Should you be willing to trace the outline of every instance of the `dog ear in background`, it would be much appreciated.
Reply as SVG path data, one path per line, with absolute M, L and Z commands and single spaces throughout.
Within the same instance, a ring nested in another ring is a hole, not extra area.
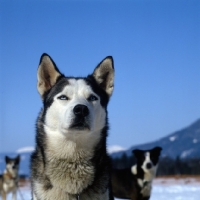
M 18 155 L 15 159 L 15 163 L 18 165 L 20 161 L 20 155 Z
M 15 163 L 18 164 L 19 164 L 20 160 L 20 155 L 17 156 L 17 157 L 13 159 L 7 156 L 5 156 L 5 162 L 8 163 L 12 160 L 15 160 Z
M 134 154 L 137 159 L 141 157 L 141 155 L 145 154 L 144 153 L 144 151 L 143 150 L 135 149 L 131 152 Z
M 152 148 L 154 149 L 148 150 L 154 154 L 154 155 L 159 157 L 161 153 L 162 149 L 162 148 L 158 146 L 156 147 Z M 143 150 L 135 149 L 131 152 L 135 155 L 136 158 L 142 157 L 140 156 L 144 154 L 144 151 Z
M 157 146 L 158 147 L 156 147 L 151 150 L 150 151 L 150 157 L 152 161 L 154 164 L 155 165 L 159 162 L 159 158 L 161 153 L 162 148 Z
M 154 148 L 151 150 L 152 152 L 159 156 L 162 150 L 162 148 L 158 146 Z
M 10 160 L 11 159 L 7 156 L 5 156 L 5 161 L 7 164 Z
M 138 165 L 139 164 L 141 164 L 143 162 L 142 159 L 144 156 L 144 151 L 139 149 L 134 149 L 132 152 L 136 159 L 136 164 L 131 167 L 131 169 L 132 173 L 136 175 L 138 172 L 137 173 L 138 169 L 137 171 Z
M 109 97 L 111 96 L 114 88 L 114 69 L 113 58 L 110 56 L 108 56 L 101 62 L 99 64 L 95 69 L 92 75 L 95 79 L 96 81 L 102 89 L 106 92 Z

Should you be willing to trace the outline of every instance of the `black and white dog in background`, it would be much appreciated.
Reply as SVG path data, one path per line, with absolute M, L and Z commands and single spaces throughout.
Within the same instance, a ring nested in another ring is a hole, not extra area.
M 155 148 L 148 150 L 142 150 L 136 149 L 131 152 L 135 155 L 137 162 L 134 166 L 130 167 L 132 168 L 120 169 L 113 169 L 112 176 L 112 185 L 113 195 L 118 198 L 128 199 L 135 200 L 147 200 L 150 198 L 152 186 L 152 182 L 156 174 L 157 166 L 158 166 L 159 158 L 162 148 L 160 147 L 155 147 Z
M 6 197 L 8 193 L 12 192 L 12 199 L 15 200 L 16 200 L 16 196 L 18 187 L 18 175 L 20 159 L 20 158 L 19 154 L 17 157 L 13 158 L 11 158 L 7 156 L 5 156 L 6 168 L 2 175 L 0 175 L 0 195 L 2 196 L 2 200 L 6 200 Z
M 32 190 L 33 200 L 76 200 L 80 198 L 80 200 L 109 200 L 113 199 L 111 192 L 111 161 L 106 150 L 106 141 L 108 128 L 107 115 L 107 106 L 114 87 L 114 69 L 112 56 L 107 57 L 100 63 L 97 66 L 92 74 L 82 78 L 78 77 L 66 77 L 61 73 L 54 62 L 49 55 L 43 54 L 41 57 L 37 75 L 38 79 L 38 90 L 43 102 L 43 107 L 38 117 L 36 127 L 37 134 L 36 137 L 36 149 L 31 158 L 31 168 Z

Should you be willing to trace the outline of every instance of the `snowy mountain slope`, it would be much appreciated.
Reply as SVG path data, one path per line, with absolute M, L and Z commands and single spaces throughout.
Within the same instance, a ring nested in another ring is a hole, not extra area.
M 181 159 L 188 158 L 200 158 L 200 119 L 198 119 L 198 120 L 189 126 L 181 130 L 175 132 L 167 136 L 153 142 L 145 144 L 137 145 L 132 147 L 126 151 L 122 151 L 111 154 L 113 158 L 117 157 L 121 157 L 123 153 L 125 153 L 129 156 L 132 155 L 132 150 L 136 148 L 143 149 L 149 149 L 155 146 L 161 146 L 163 149 L 162 154 L 163 158 L 164 156 L 168 156 L 172 158 L 176 158 L 178 155 Z

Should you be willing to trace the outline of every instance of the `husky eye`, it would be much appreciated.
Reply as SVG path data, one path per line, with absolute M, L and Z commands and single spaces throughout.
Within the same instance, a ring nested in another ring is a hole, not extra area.
M 92 95 L 87 99 L 90 101 L 95 101 L 99 99 L 95 96 L 93 95 Z
M 58 97 L 58 99 L 63 100 L 68 100 L 68 97 L 64 95 L 62 95 Z

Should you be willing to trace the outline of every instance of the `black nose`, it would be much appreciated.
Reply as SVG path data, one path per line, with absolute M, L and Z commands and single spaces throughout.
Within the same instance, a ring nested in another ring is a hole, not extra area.
M 149 169 L 153 166 L 152 165 L 151 163 L 147 163 L 146 165 L 147 169 Z
M 76 116 L 82 117 L 86 117 L 89 113 L 88 107 L 84 105 L 79 104 L 75 106 L 73 110 L 73 111 Z

